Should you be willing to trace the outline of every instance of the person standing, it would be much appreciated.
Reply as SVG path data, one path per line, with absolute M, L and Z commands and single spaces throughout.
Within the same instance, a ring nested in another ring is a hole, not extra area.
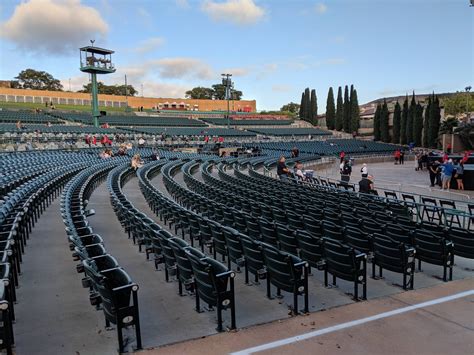
M 443 165 L 442 184 L 442 189 L 446 189 L 449 190 L 450 186 L 451 179 L 454 171 L 454 166 L 452 162 L 452 159 L 450 159 L 445 163 Z
M 365 163 L 363 163 L 363 165 L 360 171 L 361 171 L 361 176 L 362 178 L 366 178 L 368 175 L 368 171 L 367 164 Z
M 372 190 L 373 192 L 373 183 L 369 178 L 368 176 L 364 176 L 366 177 L 362 177 L 362 178 L 359 182 L 359 192 L 364 193 L 371 193 Z
M 404 165 L 404 159 L 405 153 L 403 149 L 400 152 L 400 154 L 399 161 L 401 165 Z
M 343 151 L 341 151 L 339 156 L 340 158 L 340 163 L 343 163 L 345 158 L 345 152 Z
M 400 156 L 400 151 L 401 150 L 397 149 L 394 154 L 395 164 L 396 166 L 399 162 Z
M 464 190 L 463 180 L 464 166 L 462 160 L 458 160 L 456 165 L 454 166 L 455 170 L 455 177 L 457 185 L 457 189 L 460 190 Z
M 341 164 L 342 166 L 340 170 L 341 178 L 341 184 L 347 186 L 350 180 L 350 176 L 352 172 L 352 168 L 350 164 L 348 159 L 345 159 L 343 163 Z
M 431 185 L 429 186 L 434 187 L 436 182 L 436 178 L 438 173 L 439 162 L 436 160 L 430 160 L 428 163 L 428 168 L 430 180 Z

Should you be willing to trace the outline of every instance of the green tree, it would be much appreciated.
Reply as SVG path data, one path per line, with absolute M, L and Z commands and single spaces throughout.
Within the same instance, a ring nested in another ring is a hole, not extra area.
M 196 87 L 192 89 L 185 92 L 185 98 L 190 99 L 213 99 L 214 90 L 212 88 L 200 87 Z
M 410 103 L 408 116 L 407 125 L 407 142 L 410 143 L 414 142 L 414 124 L 416 113 L 416 103 L 414 91 L 412 97 L 412 98 Z
M 102 82 L 99 81 L 97 84 L 98 92 L 99 94 L 114 95 L 121 95 L 125 96 L 127 94 L 127 96 L 134 96 L 139 92 L 131 85 L 127 85 L 127 87 L 124 85 L 106 85 Z M 88 83 L 87 85 L 83 85 L 83 89 L 77 92 L 87 93 L 91 92 L 92 83 Z M 127 89 L 127 93 L 126 92 Z
M 414 127 L 414 138 L 415 146 L 419 146 L 418 147 L 422 146 L 423 119 L 423 107 L 419 103 L 415 106 Z
M 311 104 L 310 89 L 308 88 L 306 88 L 304 94 L 305 94 L 304 109 L 304 120 L 308 122 L 311 122 Z
M 305 97 L 304 90 L 302 93 L 300 105 L 299 110 L 299 118 L 302 119 L 304 118 L 304 109 Z
M 450 117 L 441 123 L 439 131 L 439 134 L 448 134 L 452 133 L 454 128 L 458 127 L 459 122 L 456 118 L 452 117 Z
M 380 132 L 381 140 L 384 142 L 390 142 L 389 129 L 389 112 L 387 103 L 385 99 L 384 99 L 380 115 Z
M 428 98 L 428 100 L 424 113 L 423 129 L 422 146 L 425 147 L 430 147 L 431 124 L 431 111 L 432 109 L 431 94 Z
M 398 144 L 400 143 L 401 125 L 401 107 L 398 101 L 397 101 L 394 108 L 393 123 L 392 143 Z
M 407 126 L 408 122 L 409 106 L 408 96 L 407 94 L 404 102 L 403 107 L 400 124 L 400 144 L 404 145 L 408 143 L 407 140 Z
M 353 132 L 358 133 L 358 129 L 360 128 L 360 113 L 358 101 L 357 92 L 354 88 L 351 95 L 351 128 L 350 126 L 351 132 Z
M 373 127 L 374 141 L 380 141 L 381 139 L 381 112 L 382 108 L 380 104 L 378 104 L 374 115 Z
M 225 96 L 226 89 L 225 85 L 221 84 L 212 85 L 213 94 L 212 97 L 215 100 L 225 100 L 226 98 L 226 94 Z M 231 90 L 231 95 L 230 99 L 233 100 L 237 100 L 235 101 L 241 100 L 241 99 L 243 95 L 242 91 L 236 90 Z
M 349 133 L 351 132 L 350 127 L 350 121 L 351 107 L 350 103 L 349 90 L 347 85 L 346 84 L 344 91 L 344 111 L 343 109 L 344 115 L 343 124 L 343 128 L 345 132 Z
M 298 112 L 299 112 L 300 106 L 299 104 L 292 102 L 291 102 L 287 104 L 282 106 L 280 109 L 280 111 L 285 112 L 289 112 L 295 114 Z
M 336 111 L 334 99 L 333 89 L 334 88 L 330 87 L 328 93 L 326 109 L 326 125 L 328 129 L 333 130 L 335 129 L 336 113 Z
M 470 123 L 472 124 L 467 124 L 461 127 L 458 127 L 454 132 L 458 134 L 460 139 L 463 144 L 465 150 L 470 150 L 474 149 L 474 124 Z
M 59 80 L 54 78 L 52 75 L 44 71 L 39 71 L 32 69 L 27 69 L 20 72 L 14 79 L 17 79 L 19 88 L 26 89 L 41 90 L 58 91 L 62 91 L 63 87 Z
M 339 85 L 338 92 L 337 101 L 336 112 L 335 129 L 340 132 L 343 128 L 344 116 L 344 108 L 342 94 L 342 89 Z
M 431 147 L 436 148 L 438 144 L 438 137 L 440 128 L 441 114 L 440 102 L 438 97 L 433 94 L 432 99 L 432 110 L 430 126 L 431 137 L 430 144 Z
M 470 112 L 474 112 L 474 93 L 458 92 L 459 93 L 452 94 L 448 96 L 443 97 L 442 102 L 445 108 L 445 115 L 453 115 L 455 116 L 462 113 Z
M 318 122 L 317 113 L 318 108 L 317 103 L 317 98 L 315 89 L 312 89 L 311 91 L 310 106 L 310 120 L 309 120 L 313 125 L 317 125 Z

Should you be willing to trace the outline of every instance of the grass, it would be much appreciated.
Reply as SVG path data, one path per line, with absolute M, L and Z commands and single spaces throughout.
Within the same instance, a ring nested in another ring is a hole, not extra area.
M 33 110 L 37 108 L 44 110 L 46 109 L 49 110 L 44 104 L 34 103 L 24 103 L 4 102 L 0 102 L 0 108 L 8 109 L 27 110 Z M 66 110 L 86 112 L 91 112 L 91 106 L 78 105 L 56 104 L 55 106 L 57 110 Z M 99 106 L 99 111 L 118 112 L 126 112 L 126 108 L 109 107 Z

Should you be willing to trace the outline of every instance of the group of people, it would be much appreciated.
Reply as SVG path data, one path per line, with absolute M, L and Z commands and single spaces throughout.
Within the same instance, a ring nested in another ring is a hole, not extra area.
M 402 149 L 397 149 L 394 153 L 395 165 L 400 164 L 400 165 L 404 165 L 404 163 L 405 151 Z
M 464 163 L 462 159 L 454 161 L 451 159 L 449 159 L 443 163 L 438 160 L 428 161 L 428 168 L 430 179 L 431 187 L 434 187 L 436 185 L 440 186 L 444 190 L 450 190 L 451 182 L 454 177 L 458 190 L 464 190 L 464 184 L 463 180 L 464 170 Z
M 296 161 L 293 168 L 293 171 L 289 171 L 291 170 L 286 166 L 286 158 L 283 156 L 281 156 L 278 162 L 277 167 L 277 174 L 280 179 L 281 180 L 286 181 L 290 178 L 296 179 L 302 181 L 306 181 L 307 177 L 303 169 L 303 165 L 300 161 Z

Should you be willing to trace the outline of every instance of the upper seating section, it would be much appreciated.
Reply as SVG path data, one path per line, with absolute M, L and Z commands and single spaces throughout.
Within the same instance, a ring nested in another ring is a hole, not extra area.
M 33 132 L 46 133 L 51 133 L 55 134 L 60 133 L 85 134 L 87 133 L 94 134 L 109 134 L 124 133 L 124 131 L 119 129 L 111 128 L 98 128 L 91 126 L 62 125 L 57 125 L 59 124 L 49 126 L 40 124 L 32 124 L 22 125 L 21 131 L 17 129 L 15 124 L 11 123 L 0 123 L 0 133 L 9 132 L 20 132 L 29 133 Z
M 2 109 L 0 112 L 0 123 L 15 123 L 19 121 L 23 124 L 24 123 L 40 123 L 47 124 L 45 123 L 57 124 L 61 122 L 55 117 L 52 117 L 48 115 L 41 113 L 37 113 L 30 111 L 23 110 L 19 111 L 7 110 Z
M 279 120 L 257 119 L 240 119 L 238 120 L 234 119 L 230 119 L 230 125 L 239 126 L 266 126 L 264 125 L 273 126 L 287 126 L 292 124 L 294 122 L 291 120 Z M 201 120 L 211 124 L 218 125 L 228 125 L 228 120 L 224 118 L 206 117 L 200 117 Z
M 162 134 L 172 136 L 209 136 L 244 137 L 249 137 L 256 136 L 256 134 L 252 132 L 238 130 L 234 129 L 216 128 L 178 128 L 156 127 L 153 128 L 149 127 L 138 127 L 133 129 L 134 131 L 146 134 Z
M 315 136 L 332 135 L 332 132 L 314 128 L 250 128 L 247 130 L 260 134 L 274 136 L 309 136 L 307 135 Z M 279 121 L 274 121 L 277 122 Z
M 207 125 L 200 121 L 191 119 L 184 117 L 163 117 L 126 115 L 110 115 L 108 116 L 99 117 L 99 124 L 101 125 L 107 123 L 112 126 L 154 126 L 161 127 L 159 126 L 190 127 L 202 127 Z M 92 124 L 92 119 L 91 115 L 85 114 L 59 113 L 54 113 L 55 116 L 67 120 L 71 120 L 75 122 L 79 122 L 85 124 Z

